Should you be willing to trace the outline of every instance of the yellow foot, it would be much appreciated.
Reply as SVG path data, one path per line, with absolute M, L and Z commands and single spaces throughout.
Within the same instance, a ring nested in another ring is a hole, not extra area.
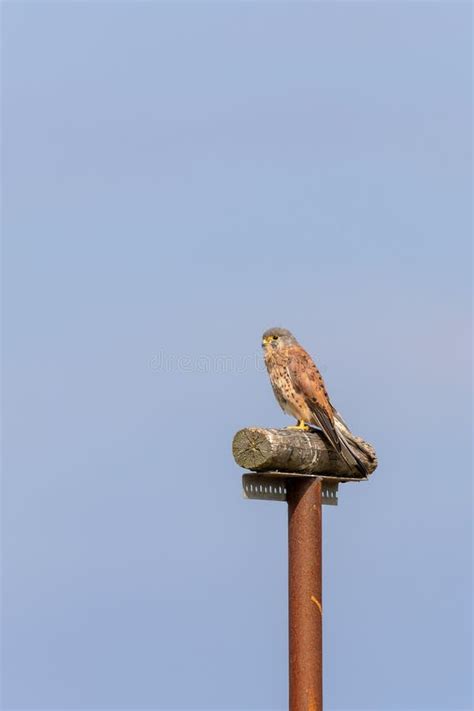
M 298 421 L 297 425 L 289 426 L 284 429 L 293 429 L 305 431 L 309 431 L 311 427 L 307 426 L 303 420 L 298 420 Z

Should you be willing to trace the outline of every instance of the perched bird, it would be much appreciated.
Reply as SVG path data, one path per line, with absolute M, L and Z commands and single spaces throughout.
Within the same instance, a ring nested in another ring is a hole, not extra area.
M 297 425 L 290 428 L 305 430 L 309 430 L 308 424 L 314 425 L 321 429 L 331 445 L 345 461 L 350 469 L 355 469 L 363 476 L 367 476 L 367 470 L 357 453 L 359 446 L 345 423 L 330 401 L 322 376 L 311 358 L 288 329 L 272 328 L 263 333 L 262 342 L 265 362 L 275 396 L 283 410 L 297 420 Z

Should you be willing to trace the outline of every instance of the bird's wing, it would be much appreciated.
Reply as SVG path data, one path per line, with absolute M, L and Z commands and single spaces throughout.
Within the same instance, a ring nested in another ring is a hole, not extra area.
M 311 423 L 319 427 L 326 436 L 334 448 L 340 455 L 351 469 L 357 469 L 360 475 L 367 477 L 367 470 L 365 465 L 353 450 L 349 443 L 345 433 L 340 428 L 336 428 L 335 416 L 342 420 L 331 404 L 321 374 L 309 355 L 299 346 L 293 346 L 288 351 L 288 371 L 294 390 L 303 396 L 312 416 Z
M 288 371 L 294 390 L 303 396 L 307 405 L 313 416 L 312 423 L 321 428 L 335 449 L 341 453 L 341 441 L 334 424 L 333 411 L 322 377 L 310 356 L 299 346 L 293 346 L 288 349 Z

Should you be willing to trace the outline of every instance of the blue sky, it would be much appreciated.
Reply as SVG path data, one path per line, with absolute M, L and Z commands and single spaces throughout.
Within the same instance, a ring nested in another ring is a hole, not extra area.
M 343 486 L 338 507 L 324 510 L 325 699 L 327 709 L 470 709 L 471 589 L 470 332 L 471 4 L 458 2 L 309 3 L 9 2 L 3 4 L 3 113 L 4 399 L 2 672 L 4 709 L 285 709 L 287 689 L 286 510 L 283 504 L 244 501 L 230 449 L 234 432 L 246 425 L 283 426 L 290 423 L 275 403 L 260 359 L 260 334 L 272 324 L 290 328 L 319 363 L 333 401 L 355 431 L 375 444 L 381 465 L 369 483 Z

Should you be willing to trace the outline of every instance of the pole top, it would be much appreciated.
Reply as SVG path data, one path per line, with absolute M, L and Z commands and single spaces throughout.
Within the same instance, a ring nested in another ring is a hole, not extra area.
M 319 478 L 322 483 L 322 504 L 337 505 L 339 483 L 351 481 L 364 481 L 369 477 L 361 477 L 359 471 L 351 469 L 319 431 L 300 431 L 293 429 L 269 429 L 253 427 L 239 430 L 235 435 L 232 446 L 234 458 L 238 465 L 248 470 L 242 477 L 243 494 L 245 498 L 265 500 L 286 501 L 288 485 L 291 480 L 312 479 Z M 359 457 L 364 463 L 370 476 L 377 466 L 377 457 L 373 447 L 360 438 L 351 435 Z

